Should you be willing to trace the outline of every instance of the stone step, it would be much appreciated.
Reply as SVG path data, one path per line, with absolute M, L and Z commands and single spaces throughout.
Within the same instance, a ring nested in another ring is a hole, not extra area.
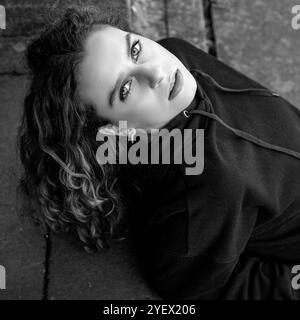
M 258 0 L 254 1 L 240 0 L 225 0 L 217 2 L 222 6 L 217 5 L 213 6 L 213 18 L 217 47 L 217 51 L 218 57 L 228 64 L 277 92 L 300 108 L 300 30 L 293 30 L 291 23 L 293 16 L 291 12 L 292 7 L 297 3 L 293 0 Z

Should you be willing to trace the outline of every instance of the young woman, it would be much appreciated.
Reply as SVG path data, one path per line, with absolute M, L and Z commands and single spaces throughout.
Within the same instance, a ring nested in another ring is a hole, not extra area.
M 27 59 L 32 75 L 31 83 L 24 105 L 24 113 L 19 133 L 20 156 L 25 169 L 20 185 L 25 194 L 39 207 L 40 218 L 53 230 L 68 230 L 76 232 L 86 248 L 103 249 L 112 237 L 121 235 L 128 227 L 134 231 L 146 277 L 162 298 L 189 299 L 299 299 L 300 294 L 295 285 L 296 266 L 300 264 L 300 111 L 282 97 L 185 41 L 177 38 L 168 38 L 155 42 L 125 28 L 116 14 L 103 13 L 94 8 L 70 8 L 54 23 L 50 25 L 28 46 Z M 154 164 L 100 164 L 95 155 L 100 142 L 95 140 L 98 132 L 120 135 L 118 126 L 120 120 L 126 121 L 129 129 L 143 128 L 147 133 L 154 129 L 180 129 L 204 129 L 204 168 L 201 174 L 186 175 L 186 163 Z

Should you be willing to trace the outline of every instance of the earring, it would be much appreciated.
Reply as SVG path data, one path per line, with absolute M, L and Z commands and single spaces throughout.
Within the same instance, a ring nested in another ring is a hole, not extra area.
M 129 128 L 127 131 L 129 132 L 127 133 L 129 137 L 129 141 L 134 142 L 136 133 L 136 129 L 134 128 Z

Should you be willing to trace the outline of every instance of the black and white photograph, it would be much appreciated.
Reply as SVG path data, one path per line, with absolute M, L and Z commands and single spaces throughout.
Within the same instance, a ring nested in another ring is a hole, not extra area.
M 159 317 L 177 313 L 187 318 L 197 315 L 194 306 L 202 300 L 300 300 L 300 0 L 58 0 L 0 0 L 0 261 L 0 300 L 86 300 L 107 301 L 98 308 L 98 319 L 107 316 L 138 318 L 142 313 Z M 138 302 L 148 302 L 147 309 L 138 307 Z

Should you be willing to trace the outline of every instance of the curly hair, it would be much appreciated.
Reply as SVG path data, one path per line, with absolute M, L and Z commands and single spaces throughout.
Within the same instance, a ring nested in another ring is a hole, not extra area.
M 92 105 L 86 105 L 80 100 L 77 85 L 77 72 L 84 53 L 83 48 L 84 41 L 91 32 L 109 25 L 128 31 L 129 28 L 116 12 L 109 8 L 104 11 L 92 6 L 71 6 L 57 12 L 55 20 L 47 24 L 40 35 L 32 40 L 27 48 L 26 56 L 31 82 L 24 101 L 24 110 L 18 131 L 17 146 L 24 171 L 20 179 L 18 189 L 29 200 L 31 210 L 33 202 L 38 208 L 33 216 L 48 229 L 55 231 L 75 231 L 87 251 L 105 249 L 109 247 L 109 241 L 124 234 L 124 217 L 125 207 L 118 178 L 118 165 L 98 165 L 95 156 L 97 145 L 96 138 L 97 128 L 108 123 L 105 119 L 99 118 Z

